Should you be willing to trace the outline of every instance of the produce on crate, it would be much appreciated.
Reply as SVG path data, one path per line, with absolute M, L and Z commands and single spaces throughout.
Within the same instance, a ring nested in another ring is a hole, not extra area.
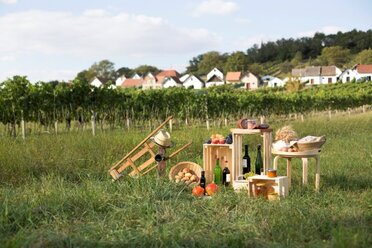
M 232 136 L 231 132 L 228 136 L 224 137 L 223 135 L 219 134 L 212 134 L 209 140 L 204 141 L 205 144 L 232 144 L 233 140 L 232 141 Z

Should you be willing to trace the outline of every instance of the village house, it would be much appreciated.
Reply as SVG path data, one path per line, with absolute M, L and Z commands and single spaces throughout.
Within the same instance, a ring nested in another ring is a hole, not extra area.
M 162 88 L 162 84 L 160 83 L 159 82 L 155 76 L 150 72 L 148 72 L 144 78 L 143 81 L 142 89 L 158 89 Z
M 182 83 L 179 79 L 178 77 L 173 77 L 174 76 L 170 77 L 165 77 L 161 83 L 162 83 L 162 87 L 164 88 L 177 87 L 182 87 Z
M 99 87 L 100 87 L 105 83 L 106 83 L 104 79 L 96 76 L 90 81 L 90 85 L 91 85 L 98 88 Z
M 225 83 L 224 80 L 224 76 L 222 72 L 222 71 L 217 68 L 213 68 L 207 75 L 207 79 L 205 84 L 207 88 L 208 87 L 222 85 L 226 84 Z
M 179 79 L 182 83 L 191 75 L 189 74 L 186 74 L 182 75 Z
M 359 64 L 350 69 L 347 69 L 341 73 L 339 80 L 343 82 L 343 83 L 352 81 L 354 80 L 359 81 L 363 79 L 368 80 L 366 81 L 371 81 L 372 77 L 372 65 L 363 64 Z
M 284 85 L 284 81 L 279 78 L 268 75 L 261 77 L 261 81 L 268 87 L 283 87 Z
M 120 87 L 125 80 L 126 80 L 126 76 L 125 75 L 121 75 L 123 76 L 118 77 L 115 82 L 115 86 L 118 87 Z
M 227 72 L 225 80 L 226 80 L 226 84 L 239 84 L 243 83 L 241 81 L 242 72 Z
M 336 83 L 338 80 L 342 72 L 341 71 L 338 67 L 334 66 L 311 66 L 313 67 L 308 67 L 301 69 L 293 69 L 292 72 L 292 78 L 299 79 L 301 83 L 309 82 L 310 85 L 316 85 L 323 84 Z
M 243 73 L 241 77 L 241 81 L 244 85 L 245 90 L 246 89 L 253 90 L 257 89 L 260 85 L 260 81 L 258 77 L 252 73 L 250 72 L 245 72 L 247 73 Z
M 183 86 L 186 88 L 201 89 L 205 87 L 205 84 L 203 80 L 197 76 L 190 74 L 183 82 Z
M 143 83 L 143 79 L 142 78 L 136 79 L 130 78 L 125 80 L 124 80 L 120 87 L 125 88 L 142 88 Z

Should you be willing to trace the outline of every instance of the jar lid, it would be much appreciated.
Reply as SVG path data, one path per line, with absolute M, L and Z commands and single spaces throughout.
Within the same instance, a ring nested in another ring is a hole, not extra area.
M 267 171 L 272 172 L 278 171 L 275 169 L 270 169 L 272 168 L 268 169 L 267 170 Z
M 256 186 L 263 187 L 261 186 L 266 186 L 266 183 L 257 183 Z

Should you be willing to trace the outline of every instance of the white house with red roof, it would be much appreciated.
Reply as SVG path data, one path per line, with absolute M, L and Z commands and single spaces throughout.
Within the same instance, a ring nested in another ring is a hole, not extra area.
M 346 69 L 340 76 L 340 79 L 343 83 L 348 82 L 355 80 L 358 81 L 364 79 L 367 81 L 371 81 L 372 79 L 372 64 L 359 64 L 350 69 Z
M 241 80 L 242 72 L 227 72 L 225 80 L 226 80 L 226 84 L 237 84 L 242 83 Z

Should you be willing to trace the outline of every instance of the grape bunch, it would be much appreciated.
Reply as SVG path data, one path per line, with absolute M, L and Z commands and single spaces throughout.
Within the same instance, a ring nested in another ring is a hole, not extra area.
M 231 133 L 227 136 L 226 137 L 226 144 L 232 144 L 233 142 L 233 138 Z

